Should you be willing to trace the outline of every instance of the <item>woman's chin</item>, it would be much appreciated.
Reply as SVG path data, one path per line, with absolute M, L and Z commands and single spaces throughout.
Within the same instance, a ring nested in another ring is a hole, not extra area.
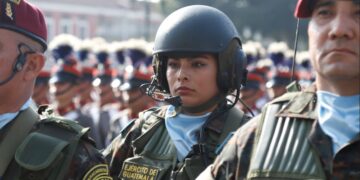
M 200 103 L 196 103 L 182 100 L 184 101 L 182 101 L 182 106 L 185 107 L 195 107 L 200 105 Z

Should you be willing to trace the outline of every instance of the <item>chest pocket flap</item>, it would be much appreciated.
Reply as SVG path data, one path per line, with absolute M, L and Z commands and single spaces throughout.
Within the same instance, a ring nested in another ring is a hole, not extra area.
M 19 147 L 16 152 L 15 157 L 16 162 L 21 166 L 26 169 L 33 171 L 43 170 L 53 163 L 55 159 L 59 156 L 62 151 L 69 143 L 69 142 L 60 139 L 55 137 L 48 136 L 48 135 L 36 132 L 33 132 L 27 137 Z

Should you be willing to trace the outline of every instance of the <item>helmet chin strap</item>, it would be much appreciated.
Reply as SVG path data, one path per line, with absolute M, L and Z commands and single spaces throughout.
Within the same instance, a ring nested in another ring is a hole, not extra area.
M 198 113 L 203 112 L 214 106 L 220 102 L 225 99 L 225 96 L 221 95 L 222 94 L 217 94 L 208 101 L 204 103 L 197 106 L 186 106 L 182 105 L 180 106 L 181 110 L 181 111 L 191 113 Z

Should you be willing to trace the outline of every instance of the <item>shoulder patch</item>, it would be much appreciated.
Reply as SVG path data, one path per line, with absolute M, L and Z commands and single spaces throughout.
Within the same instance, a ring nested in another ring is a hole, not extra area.
M 83 178 L 83 180 L 100 180 L 98 179 L 105 180 L 112 180 L 112 177 L 109 176 L 109 170 L 108 165 L 104 164 L 99 164 L 93 167 L 87 172 Z

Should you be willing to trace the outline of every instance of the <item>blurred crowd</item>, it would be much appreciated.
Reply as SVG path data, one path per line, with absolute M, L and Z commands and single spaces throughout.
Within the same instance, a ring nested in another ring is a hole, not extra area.
M 138 117 L 138 113 L 148 108 L 161 105 L 150 97 L 144 94 L 141 85 L 150 82 L 153 75 L 152 60 L 152 43 L 141 39 L 130 39 L 126 41 L 121 41 L 108 42 L 100 37 L 82 40 L 70 34 L 62 34 L 57 36 L 50 42 L 46 66 L 38 76 L 32 98 L 34 102 L 34 108 L 38 105 L 50 104 L 56 115 L 60 115 L 68 119 L 74 119 L 81 125 L 91 128 L 91 136 L 95 141 L 98 148 L 103 149 L 110 143 L 131 120 Z M 248 67 L 248 79 L 245 86 L 241 90 L 240 95 L 241 99 L 236 106 L 250 116 L 254 116 L 260 113 L 262 107 L 268 102 L 286 92 L 286 86 L 297 79 L 302 87 L 308 87 L 315 79 L 310 62 L 308 52 L 297 52 L 295 59 L 294 52 L 285 42 L 273 42 L 266 48 L 259 42 L 249 41 L 243 44 L 243 49 L 246 54 Z M 293 62 L 295 67 L 294 73 L 292 73 Z

